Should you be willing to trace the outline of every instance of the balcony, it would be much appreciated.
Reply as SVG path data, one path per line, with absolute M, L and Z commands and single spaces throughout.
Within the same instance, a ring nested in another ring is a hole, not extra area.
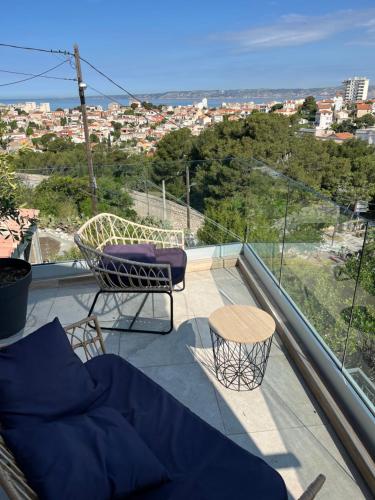
M 326 418 L 287 353 L 279 336 L 275 335 L 265 378 L 261 387 L 251 392 L 237 392 L 224 388 L 214 377 L 211 344 L 208 327 L 208 317 L 216 308 L 229 303 L 259 305 L 237 267 L 222 267 L 211 270 L 188 272 L 185 291 L 174 294 L 175 313 L 174 330 L 166 336 L 138 333 L 121 333 L 103 332 L 107 352 L 119 354 L 140 369 L 203 419 L 252 453 L 262 457 L 284 477 L 291 498 L 298 498 L 311 481 L 321 472 L 328 476 L 320 497 L 366 499 L 366 487 Z M 73 278 L 67 285 L 62 279 L 60 285 L 31 289 L 28 317 L 25 334 L 58 316 L 64 326 L 86 316 L 98 287 L 93 283 L 75 283 Z M 123 300 L 109 296 L 98 304 L 97 312 L 102 326 L 126 326 L 138 308 L 140 297 L 132 295 Z M 158 295 L 153 299 L 149 298 L 134 328 L 161 329 L 167 321 L 167 303 Z M 119 321 L 120 310 L 128 317 Z
M 353 461 L 368 463 L 361 471 L 370 485 L 371 465 L 367 461 L 374 448 L 374 370 L 373 311 L 375 303 L 371 282 L 374 270 L 369 269 L 375 237 L 375 229 L 371 222 L 356 215 L 298 183 L 279 174 L 260 162 L 252 161 L 245 164 L 249 178 L 246 206 L 240 208 L 240 215 L 246 222 L 244 234 L 233 233 L 232 220 L 224 227 L 167 194 L 164 200 L 158 186 L 145 183 L 133 193 L 137 213 L 142 216 L 152 215 L 175 227 L 186 227 L 186 213 L 191 221 L 185 242 L 188 255 L 188 271 L 185 291 L 175 294 L 175 329 L 167 336 L 142 333 L 104 333 L 107 351 L 118 354 L 139 368 L 199 416 L 246 449 L 263 458 L 283 476 L 291 498 L 297 498 L 319 473 L 326 474 L 327 480 L 318 498 L 370 498 L 370 492 Z M 236 392 L 224 388 L 214 377 L 208 317 L 218 307 L 229 303 L 257 305 L 270 311 L 278 322 L 265 377 L 261 387 L 249 392 Z M 30 294 L 27 324 L 21 335 L 26 335 L 57 315 L 64 326 L 86 317 L 97 288 L 82 261 L 62 261 L 34 266 L 34 280 Z M 102 326 L 127 326 L 139 307 L 141 296 L 130 294 L 123 298 L 108 296 L 99 303 L 96 311 Z M 134 327 L 159 330 L 167 320 L 167 306 L 161 295 L 148 299 Z M 343 418 L 356 432 L 358 447 L 345 437 Z M 34 257 L 40 251 L 34 247 Z

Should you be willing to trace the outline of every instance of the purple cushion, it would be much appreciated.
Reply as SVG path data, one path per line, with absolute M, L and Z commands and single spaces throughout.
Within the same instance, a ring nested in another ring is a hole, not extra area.
M 151 263 L 155 262 L 155 246 L 151 244 L 132 244 L 128 245 L 108 245 L 103 248 L 103 252 L 114 257 L 120 258 L 128 260 L 140 262 Z
M 127 287 L 144 287 L 148 285 L 147 279 L 141 279 L 147 272 L 147 268 L 141 269 L 141 265 L 133 264 L 124 264 L 111 260 L 110 257 L 102 257 L 102 266 L 107 270 L 110 280 L 109 285 L 122 288 Z M 107 255 L 135 262 L 152 264 L 155 263 L 155 246 L 152 244 L 132 244 L 128 245 L 108 245 L 103 248 L 103 252 Z M 114 272 L 118 272 L 126 274 L 131 274 L 132 278 L 125 276 L 117 276 Z M 139 271 L 140 277 L 135 277 L 138 273 Z
M 185 274 L 186 267 L 187 261 L 187 256 L 184 250 L 177 248 L 167 248 L 163 249 L 155 249 L 155 262 L 162 264 L 171 264 L 172 284 L 175 285 L 183 281 Z

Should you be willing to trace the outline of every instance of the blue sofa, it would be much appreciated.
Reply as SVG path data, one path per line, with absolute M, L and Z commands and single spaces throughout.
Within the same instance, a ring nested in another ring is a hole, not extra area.
M 12 345 L 0 350 L 0 417 L 2 425 L 2 436 L 24 474 L 28 483 L 41 500 L 104 500 L 124 498 L 150 500 L 287 500 L 286 488 L 281 476 L 261 459 L 247 452 L 193 413 L 157 384 L 121 357 L 110 354 L 95 356 L 83 363 L 73 351 L 65 332 L 57 319 Z M 83 348 L 89 359 L 87 343 L 96 342 L 102 351 L 103 345 L 100 333 L 95 337 L 84 332 L 83 340 L 79 340 L 76 332 L 72 337 L 73 347 Z
M 105 386 L 107 390 L 97 404 L 110 406 L 116 409 L 126 418 L 168 471 L 170 480 L 154 488 L 136 494 L 130 498 L 149 500 L 189 500 L 230 499 L 287 500 L 286 488 L 281 476 L 261 459 L 249 453 L 201 419 L 162 388 L 139 370 L 118 356 L 107 354 L 88 361 L 86 365 L 93 379 Z

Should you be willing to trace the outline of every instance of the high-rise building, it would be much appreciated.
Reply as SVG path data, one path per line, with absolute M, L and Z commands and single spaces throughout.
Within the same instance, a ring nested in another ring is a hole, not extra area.
M 39 106 L 39 110 L 43 112 L 50 112 L 50 103 L 40 103 Z
M 354 77 L 343 82 L 345 87 L 344 90 L 344 97 L 345 101 L 362 101 L 367 99 L 369 83 L 369 79 L 364 77 Z
M 37 105 L 36 102 L 25 102 L 23 106 L 23 109 L 27 112 L 35 111 L 37 109 Z

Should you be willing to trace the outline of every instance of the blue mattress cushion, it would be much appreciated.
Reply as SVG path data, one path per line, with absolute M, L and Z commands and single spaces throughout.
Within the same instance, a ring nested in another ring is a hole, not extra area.
M 73 351 L 67 336 L 58 319 L 52 321 L 31 334 L 10 345 L 0 349 L 0 420 L 3 427 L 8 428 L 23 425 L 28 425 L 35 421 L 47 421 L 62 416 L 80 413 L 86 410 L 101 394 L 103 390 L 100 384 L 93 381 L 85 365 Z
M 171 268 L 172 284 L 175 285 L 183 281 L 185 274 L 186 267 L 187 261 L 187 256 L 186 252 L 182 249 L 178 248 L 164 248 L 162 249 L 155 249 L 155 254 L 156 262 L 162 264 L 170 264 Z M 164 276 L 167 276 L 166 272 Z
M 31 428 L 24 427 L 2 431 L 5 442 L 13 452 L 30 485 L 42 500 L 65 500 L 69 499 L 90 500 L 107 500 L 117 498 L 127 498 L 130 494 L 159 484 L 169 479 L 164 467 L 141 439 L 135 430 L 119 412 L 109 407 L 100 407 L 84 414 L 68 417 L 45 423 L 34 424 Z
M 135 429 L 149 448 L 167 469 L 170 480 L 153 488 L 134 493 L 128 498 L 140 500 L 232 500 L 287 500 L 287 491 L 283 480 L 279 474 L 262 459 L 246 451 L 197 416 L 142 372 L 120 357 L 112 354 L 106 354 L 89 360 L 86 364 L 93 378 L 105 388 L 101 396 L 94 405 L 107 405 L 119 411 Z
M 148 267 L 143 267 L 141 263 L 151 264 L 155 263 L 155 246 L 152 244 L 136 244 L 122 245 L 118 245 L 108 245 L 103 248 L 103 252 L 105 255 L 101 260 L 101 265 L 107 272 L 108 277 L 106 280 L 109 286 L 124 287 L 143 287 L 149 284 L 147 279 L 141 279 L 153 276 Z M 122 263 L 110 258 L 113 257 L 131 261 L 134 263 Z M 116 271 L 124 274 L 122 277 L 115 274 Z
M 125 245 L 119 244 L 117 245 L 106 245 L 103 249 L 103 253 L 116 257 L 128 260 L 139 262 L 151 263 L 155 262 L 155 245 L 151 244 L 127 244 Z

